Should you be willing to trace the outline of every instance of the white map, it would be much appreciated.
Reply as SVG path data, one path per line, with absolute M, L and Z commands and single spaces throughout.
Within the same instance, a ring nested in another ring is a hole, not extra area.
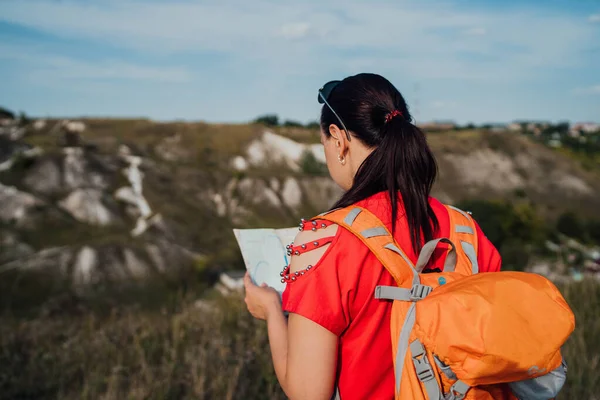
M 289 258 L 287 254 L 286 246 L 291 243 L 299 232 L 297 228 L 286 228 L 282 229 L 234 229 L 234 233 L 240 248 L 247 269 L 254 283 L 258 285 L 265 283 L 276 290 L 281 295 L 285 288 L 285 283 L 282 283 L 280 274 L 285 267 L 289 264 Z

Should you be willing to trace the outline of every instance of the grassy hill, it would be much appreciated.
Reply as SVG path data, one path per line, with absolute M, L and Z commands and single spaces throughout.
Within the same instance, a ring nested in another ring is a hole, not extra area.
M 8 160 L 12 164 L 0 172 L 0 224 L 0 398 L 213 398 L 234 399 L 283 398 L 271 369 L 264 326 L 250 319 L 238 298 L 223 299 L 210 289 L 221 271 L 244 268 L 232 231 L 234 227 L 294 227 L 301 217 L 309 217 L 325 210 L 340 194 L 310 146 L 319 143 L 319 131 L 297 127 L 266 128 L 257 124 L 228 125 L 119 119 L 84 119 L 84 131 L 69 130 L 61 119 L 22 125 L 22 137 L 7 139 L 0 134 L 0 166 Z M 569 151 L 553 149 L 519 133 L 465 130 L 427 133 L 441 172 L 433 193 L 443 201 L 470 209 L 490 239 L 500 247 L 507 268 L 525 268 L 534 260 L 555 257 L 545 251 L 544 241 L 557 239 L 558 230 L 573 232 L 584 245 L 600 244 L 597 223 L 600 200 L 600 166 Z M 588 282 L 560 284 L 576 313 L 578 326 L 565 349 L 570 364 L 569 381 L 561 399 L 594 399 L 600 391 L 597 366 L 600 355 L 600 328 L 595 317 L 600 309 L 600 291 L 591 276 Z M 140 220 L 140 207 L 117 196 L 118 190 L 134 188 L 126 173 L 132 169 L 132 157 L 140 157 L 144 199 L 152 210 L 145 221 L 157 221 L 136 237 L 131 232 Z M 66 209 L 63 202 L 77 191 L 97 202 L 90 211 L 84 201 Z M 93 268 L 84 288 L 72 286 L 86 267 Z M 103 225 L 93 222 L 95 209 L 110 214 L 110 223 Z

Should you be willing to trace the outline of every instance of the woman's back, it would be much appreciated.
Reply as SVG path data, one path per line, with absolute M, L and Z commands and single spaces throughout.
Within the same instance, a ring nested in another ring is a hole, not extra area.
M 314 321 L 339 337 L 337 372 L 337 385 L 342 399 L 394 399 L 394 378 L 390 332 L 390 322 L 391 302 L 374 299 L 375 287 L 379 285 L 395 286 L 393 279 L 377 259 L 355 235 L 338 226 L 331 243 L 327 246 L 292 257 L 292 277 L 297 270 L 305 273 L 288 284 L 283 296 L 283 309 Z M 356 203 L 375 214 L 391 232 L 392 225 L 390 201 L 386 192 L 380 192 Z M 482 272 L 498 271 L 500 267 L 500 258 L 496 250 L 478 228 L 479 251 L 478 260 Z M 412 249 L 408 226 L 400 201 L 394 237 L 410 259 L 415 263 L 418 256 Z M 439 227 L 436 237 L 447 236 L 449 232 L 449 219 L 445 206 L 432 198 L 430 204 L 439 222 Z M 321 231 L 309 230 L 298 236 L 299 242 L 293 245 L 312 244 L 329 235 L 334 227 L 329 227 Z M 428 267 L 443 269 L 445 251 L 441 247 L 434 255 Z M 309 265 L 314 265 L 309 269 L 304 269 Z
M 334 385 L 338 385 L 342 399 L 393 399 L 394 381 L 391 345 L 390 320 L 391 303 L 373 298 L 376 285 L 394 286 L 393 279 L 363 243 L 351 233 L 335 225 L 312 221 L 309 226 L 296 237 L 291 264 L 282 271 L 283 280 L 289 282 L 281 305 L 272 290 L 257 287 L 246 278 L 246 300 L 250 312 L 258 318 L 267 320 L 270 344 L 276 374 L 287 396 L 299 399 L 329 399 Z M 353 205 L 363 206 L 382 220 L 406 254 L 414 263 L 417 259 L 414 248 L 419 249 L 426 242 L 449 233 L 449 217 L 445 207 L 429 196 L 437 175 L 437 164 L 423 132 L 414 123 L 402 94 L 387 79 L 375 74 L 359 74 L 340 81 L 329 81 L 318 90 L 319 103 L 324 104 L 321 110 L 321 140 L 330 177 L 345 191 L 331 208 L 342 208 Z M 497 270 L 500 263 L 498 253 L 478 229 L 479 271 Z M 434 254 L 430 267 L 442 269 L 445 251 L 441 249 Z M 290 314 L 288 320 L 284 318 L 281 307 Z

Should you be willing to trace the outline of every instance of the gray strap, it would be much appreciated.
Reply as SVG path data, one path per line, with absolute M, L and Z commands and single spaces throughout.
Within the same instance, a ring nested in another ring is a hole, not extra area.
M 383 247 L 387 249 L 393 251 L 401 256 L 410 267 L 413 274 L 413 285 L 418 284 L 420 283 L 420 279 L 418 274 L 414 267 L 414 266 L 410 259 L 408 259 L 406 255 L 393 243 L 389 243 Z
M 477 256 L 475 252 L 475 250 L 472 244 L 464 241 L 461 241 L 461 245 L 463 250 L 471 262 L 472 268 L 472 274 L 476 274 L 479 273 L 479 269 L 478 265 Z
M 442 396 L 440 387 L 435 377 L 433 370 L 426 352 L 420 341 L 417 339 L 410 344 L 413 363 L 418 377 L 424 386 L 429 400 L 441 400 Z
M 398 300 L 405 301 L 410 301 L 411 291 L 410 289 L 388 286 L 376 286 L 375 293 L 375 298 L 378 299 Z
M 450 367 L 441 361 L 438 357 L 434 355 L 434 360 L 440 370 L 445 374 L 448 379 L 452 380 L 456 380 L 457 378 L 455 374 L 450 368 Z
M 452 248 L 448 254 L 445 261 L 444 268 L 444 272 L 454 272 L 456 265 L 456 249 L 453 243 L 447 238 L 438 238 L 440 239 L 435 239 L 428 242 L 424 245 L 421 251 L 415 268 L 418 273 L 420 274 L 429 261 L 434 251 L 439 243 L 441 242 L 450 244 Z
M 393 251 L 403 257 L 403 258 L 409 266 L 414 267 L 412 263 L 402 251 L 393 243 L 389 243 L 384 246 L 384 247 L 389 250 Z
M 421 300 L 431 293 L 433 289 L 429 286 L 418 284 L 409 289 L 389 286 L 377 286 L 375 290 L 375 298 L 380 299 L 396 300 L 405 301 L 416 301 Z
M 405 358 L 408 348 L 408 344 L 409 338 L 415 323 L 416 315 L 416 308 L 415 310 L 416 303 L 412 303 L 406 315 L 399 337 L 397 351 L 395 359 L 396 361 L 396 372 L 395 376 L 396 382 L 396 392 L 400 392 L 400 384 L 404 366 Z
M 359 208 L 354 208 L 348 213 L 344 219 L 344 223 L 348 225 L 349 226 L 351 226 L 357 217 L 361 212 L 362 210 Z
M 474 233 L 473 229 L 469 226 L 459 225 L 457 225 L 455 229 L 456 232 L 459 233 L 463 233 L 474 234 Z
M 470 386 L 460 380 L 457 380 L 452 386 L 450 390 L 450 398 L 447 400 L 462 400 L 465 398 L 466 394 L 470 388 Z
M 361 234 L 363 237 L 368 238 L 379 236 L 384 236 L 388 235 L 388 231 L 383 227 L 376 227 L 374 228 L 370 228 L 362 231 Z

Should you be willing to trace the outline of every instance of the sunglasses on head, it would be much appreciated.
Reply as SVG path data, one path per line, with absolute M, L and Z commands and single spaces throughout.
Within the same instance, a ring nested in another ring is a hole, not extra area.
M 345 126 L 342 120 L 339 116 L 327 101 L 332 92 L 335 88 L 342 81 L 330 81 L 326 83 L 323 87 L 319 89 L 318 94 L 318 102 L 321 104 L 325 104 L 333 113 L 340 123 L 346 134 L 348 141 L 350 141 L 350 137 L 349 132 Z

